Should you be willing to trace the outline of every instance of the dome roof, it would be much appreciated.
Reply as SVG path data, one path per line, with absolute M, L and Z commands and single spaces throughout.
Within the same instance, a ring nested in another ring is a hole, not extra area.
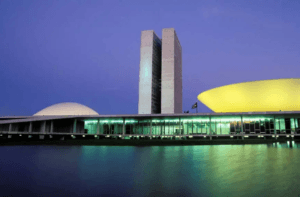
M 205 91 L 198 95 L 198 100 L 199 100 L 215 112 L 255 112 L 278 111 L 300 111 L 300 78 L 288 78 L 286 79 L 279 79 L 267 80 L 255 81 L 233 84 L 215 88 Z
M 66 115 L 99 115 L 97 112 L 86 106 L 78 103 L 70 102 L 64 102 L 66 103 L 61 103 L 55 104 L 45 108 L 33 115 L 34 116 L 47 116 Z

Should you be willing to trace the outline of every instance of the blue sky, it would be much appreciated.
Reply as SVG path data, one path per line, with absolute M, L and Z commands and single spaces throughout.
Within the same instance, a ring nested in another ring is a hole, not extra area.
M 1 86 L 0 101 L 0 116 L 7 115 L 31 115 L 52 104 L 63 102 L 76 102 L 89 106 L 100 114 L 136 114 L 138 110 L 138 83 L 141 30 L 154 30 L 160 38 L 163 28 L 175 28 L 182 46 L 183 70 L 183 110 L 196 111 L 190 109 L 197 99 L 197 95 L 206 90 L 220 86 L 247 81 L 282 78 L 299 78 L 300 74 L 300 1 L 273 1 L 266 0 L 242 1 L 238 0 L 226 1 L 192 1 L 161 0 L 147 1 L 137 0 L 117 1 L 113 0 L 101 1 L 87 1 L 51 0 L 35 1 L 1 0 L 0 5 L 0 82 Z M 205 105 L 199 104 L 199 112 L 211 112 Z

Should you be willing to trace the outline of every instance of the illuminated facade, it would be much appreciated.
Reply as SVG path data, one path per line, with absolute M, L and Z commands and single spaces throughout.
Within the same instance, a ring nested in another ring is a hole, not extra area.
M 141 38 L 140 58 L 139 81 L 139 91 L 138 112 L 140 114 L 154 114 L 161 113 L 161 41 L 152 29 L 148 31 L 142 31 Z
M 126 118 L 114 118 L 98 119 L 94 119 L 85 120 L 85 128 L 89 134 L 104 134 L 137 135 L 150 135 L 154 136 L 179 135 L 226 135 L 249 134 L 300 134 L 299 122 L 300 124 L 300 114 L 278 115 L 264 115 L 260 114 L 254 115 L 249 115 L 245 114 L 243 115 L 231 115 L 193 116 L 171 117 L 156 117 L 146 118 L 142 117 Z M 124 130 L 122 129 L 124 124 Z
M 142 31 L 141 39 L 140 58 L 139 83 L 139 95 L 138 114 L 161 114 L 159 113 L 167 114 L 182 113 L 182 65 L 181 46 L 174 29 L 172 28 L 163 29 L 162 36 L 162 40 L 158 38 L 158 37 L 153 30 L 146 31 Z
M 289 78 L 287 79 L 279 79 L 256 81 L 233 84 L 220 87 L 209 90 L 202 93 L 198 95 L 198 99 L 208 107 L 215 112 L 261 112 L 284 111 L 300 111 L 300 78 Z
M 173 28 L 163 29 L 162 36 L 162 81 L 161 79 L 162 86 L 161 95 L 162 93 L 161 104 L 161 114 L 167 114 L 182 113 L 182 49 L 179 40 L 175 31 Z
M 214 139 L 212 138 L 251 137 L 276 137 L 280 136 L 289 137 L 300 136 L 300 111 L 296 112 L 267 112 L 229 113 L 183 114 L 151 114 L 129 115 L 90 115 L 86 111 L 87 115 L 55 115 L 49 116 L 41 115 L 22 117 L 0 117 L 0 136 L 6 136 L 9 138 L 21 136 L 29 136 L 27 137 L 37 136 L 41 139 L 51 137 L 83 136 L 98 137 L 128 138 L 139 137 L 155 138 L 176 137 L 193 138 L 193 137 Z M 60 114 L 64 111 L 71 111 L 63 107 L 60 112 L 55 106 L 52 111 Z M 82 107 L 76 104 L 77 108 L 78 110 Z M 62 103 L 61 106 L 66 106 Z

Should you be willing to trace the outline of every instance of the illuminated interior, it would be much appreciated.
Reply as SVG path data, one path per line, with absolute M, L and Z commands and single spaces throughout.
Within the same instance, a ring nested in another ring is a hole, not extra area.
M 215 112 L 255 112 L 278 111 L 300 111 L 300 78 L 290 78 L 288 79 L 278 79 L 258 81 L 248 82 L 228 85 L 208 90 L 199 94 L 197 98 L 200 101 Z
M 246 134 L 290 134 L 291 132 L 300 133 L 299 122 L 300 124 L 300 116 L 290 117 L 265 115 L 239 116 L 223 116 L 214 116 L 208 117 L 208 116 L 168 118 L 155 118 L 149 119 L 127 118 L 121 119 L 109 118 L 96 120 L 84 120 L 84 127 L 88 134 L 122 134 L 124 125 L 124 134 L 127 135 L 182 135 L 210 135 L 210 131 L 212 135 L 222 135 L 239 134 L 243 132 Z M 98 133 L 97 131 L 98 125 L 99 126 Z

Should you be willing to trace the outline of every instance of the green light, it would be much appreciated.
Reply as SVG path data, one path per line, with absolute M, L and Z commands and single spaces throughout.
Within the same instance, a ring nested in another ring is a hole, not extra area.
M 153 118 L 152 123 L 179 123 L 179 119 L 154 119 Z
M 123 120 L 121 119 L 103 119 L 105 120 L 100 120 L 101 125 L 102 124 L 109 123 L 118 123 L 123 124 Z
M 97 120 L 85 120 L 85 122 L 84 120 L 85 124 L 94 124 L 98 122 Z
M 136 120 L 125 120 L 125 124 L 130 123 L 138 123 L 138 121 Z

